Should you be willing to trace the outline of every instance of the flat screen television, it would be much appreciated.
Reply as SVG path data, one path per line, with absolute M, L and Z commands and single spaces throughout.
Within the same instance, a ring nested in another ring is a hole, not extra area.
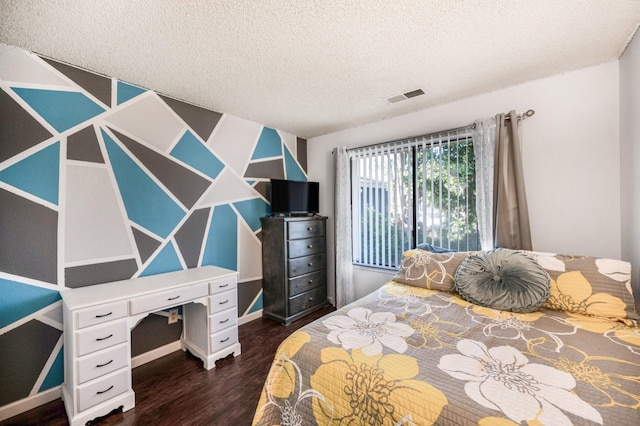
M 278 179 L 270 179 L 271 214 L 300 215 L 319 213 L 319 183 Z

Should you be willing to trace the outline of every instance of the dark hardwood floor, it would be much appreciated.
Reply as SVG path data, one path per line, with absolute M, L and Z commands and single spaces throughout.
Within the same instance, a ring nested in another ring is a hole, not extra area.
M 116 412 L 97 422 L 94 426 L 126 425 L 250 425 L 256 408 L 263 384 L 277 348 L 281 341 L 301 326 L 334 310 L 331 305 L 295 322 L 287 327 L 266 319 L 255 320 L 239 326 L 239 337 L 243 352 L 237 357 L 228 357 L 217 362 L 215 368 L 208 371 L 203 368 L 201 361 L 188 353 L 178 351 L 136 368 L 131 372 L 136 399 L 136 407 L 124 413 Z M 15 425 L 61 426 L 68 424 L 63 402 L 58 399 L 51 402 L 1 422 L 0 426 Z

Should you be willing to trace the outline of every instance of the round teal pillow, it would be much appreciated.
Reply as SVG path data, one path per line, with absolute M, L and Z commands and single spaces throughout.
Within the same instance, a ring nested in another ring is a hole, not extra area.
M 462 298 L 474 304 L 495 309 L 520 313 L 532 312 L 538 310 L 549 297 L 550 285 L 550 279 L 548 274 L 535 259 L 521 252 L 507 249 L 495 249 L 470 255 L 460 264 L 455 273 L 455 288 Z

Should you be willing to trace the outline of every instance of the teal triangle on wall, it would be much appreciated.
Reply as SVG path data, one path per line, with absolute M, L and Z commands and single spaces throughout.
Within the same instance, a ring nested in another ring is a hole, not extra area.
M 169 242 L 156 256 L 154 259 L 140 275 L 140 277 L 159 274 L 174 271 L 183 270 L 183 268 L 172 242 Z
M 145 92 L 147 90 L 121 81 L 117 81 L 117 106 Z
M 261 218 L 270 214 L 270 206 L 263 200 L 259 198 L 233 203 L 234 207 L 235 207 L 252 230 L 254 232 L 261 228 Z
M 232 208 L 228 205 L 221 205 L 214 208 L 202 261 L 202 266 L 209 265 L 217 266 L 233 270 L 237 270 L 237 257 L 238 243 L 237 230 L 238 224 L 236 215 Z
M 62 384 L 64 380 L 64 359 L 63 355 L 64 347 L 61 347 L 42 384 L 38 392 L 42 392 L 48 389 L 58 386 Z
M 100 114 L 105 110 L 82 93 L 78 92 L 59 91 L 53 90 L 22 88 L 18 88 L 12 87 L 13 91 L 21 97 L 26 102 L 45 120 L 59 132 L 63 132 Z
M 263 296 L 262 292 L 261 292 L 255 303 L 251 306 L 247 313 L 251 313 L 256 312 L 262 309 L 263 309 Z
M 293 156 L 285 146 L 284 153 L 285 165 L 286 175 L 286 179 L 290 180 L 301 181 L 307 181 L 307 177 L 302 170 Z
M 59 200 L 59 175 L 60 153 L 60 143 L 57 142 L 37 152 L 0 172 L 0 180 L 14 187 L 52 203 L 57 205 Z
M 0 299 L 0 329 L 33 313 L 60 300 L 60 292 L 5 279 L 0 279 L 0 293 L 2 296 Z
M 282 156 L 282 144 L 280 136 L 276 130 L 266 127 L 264 127 L 257 144 L 252 156 L 251 160 Z

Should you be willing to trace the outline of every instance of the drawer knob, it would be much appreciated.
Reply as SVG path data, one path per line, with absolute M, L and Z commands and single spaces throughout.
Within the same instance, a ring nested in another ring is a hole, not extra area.
M 313 283 L 313 279 L 309 279 L 308 282 L 309 283 Z
M 177 296 L 168 298 L 167 300 L 172 301 L 172 300 L 176 300 L 176 299 L 180 298 L 180 295 Z
M 223 343 L 229 340 L 229 337 L 226 338 L 222 340 L 220 340 L 220 343 Z
M 226 319 L 222 321 L 219 321 L 220 324 L 223 324 L 229 321 L 229 318 Z
M 95 315 L 95 318 L 101 318 L 109 316 L 113 314 L 113 312 L 108 312 L 110 313 L 99 315 Z
M 314 247 L 312 246 L 314 245 L 310 244 L 306 247 L 310 249 Z
M 313 301 L 313 297 L 309 297 L 309 300 L 310 302 Z
M 307 229 L 308 231 L 312 231 L 313 229 L 313 227 L 308 227 Z
M 98 395 L 103 394 L 111 390 L 115 386 L 111 385 L 110 387 L 103 391 L 97 391 L 96 394 Z
M 110 364 L 113 362 L 113 359 L 105 363 L 101 364 L 98 364 L 97 363 L 96 368 L 101 368 Z
M 112 335 L 114 334 L 111 334 L 105 337 L 100 338 L 96 338 L 96 341 L 103 341 L 108 339 L 114 336 Z
M 313 266 L 313 264 L 314 263 L 310 262 L 309 261 L 308 266 Z

